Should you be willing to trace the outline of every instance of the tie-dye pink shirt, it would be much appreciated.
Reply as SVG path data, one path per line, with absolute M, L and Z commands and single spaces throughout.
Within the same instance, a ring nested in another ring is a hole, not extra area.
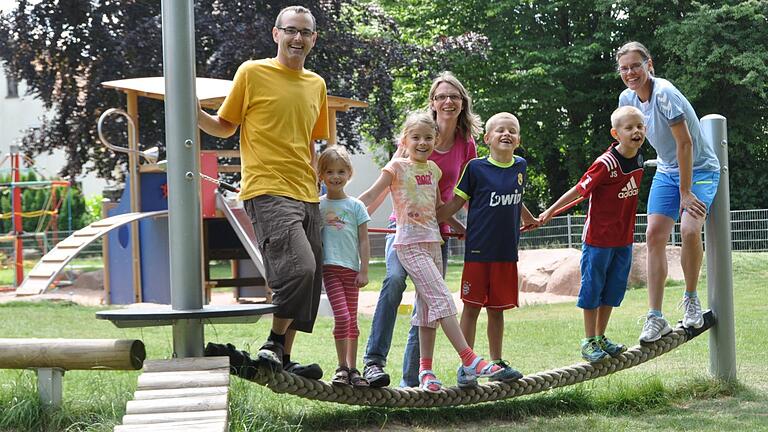
M 397 227 L 394 242 L 394 246 L 425 242 L 435 242 L 442 243 L 442 240 L 436 218 L 436 204 L 438 197 L 438 183 L 442 174 L 440 169 L 433 161 L 429 160 L 425 163 L 418 163 L 405 158 L 394 158 L 383 169 L 394 177 L 390 187 L 395 215 L 397 220 Z

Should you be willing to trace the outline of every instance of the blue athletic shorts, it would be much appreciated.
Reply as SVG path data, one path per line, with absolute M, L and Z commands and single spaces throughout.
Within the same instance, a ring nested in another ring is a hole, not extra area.
M 620 247 L 609 248 L 592 246 L 584 244 L 582 248 L 581 267 L 581 284 L 577 304 L 579 308 L 590 310 L 605 305 L 615 307 L 620 306 L 625 294 L 632 261 L 632 245 Z
M 677 221 L 680 208 L 679 173 L 663 173 L 657 171 L 653 179 L 648 200 L 647 209 L 647 214 L 660 214 L 665 215 Z M 708 212 L 717 191 L 720 175 L 719 171 L 694 171 L 692 178 L 692 191 L 706 206 Z

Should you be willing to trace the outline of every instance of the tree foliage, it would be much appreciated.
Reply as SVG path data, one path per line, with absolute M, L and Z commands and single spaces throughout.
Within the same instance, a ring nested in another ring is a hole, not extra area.
M 523 137 L 521 152 L 529 161 L 531 186 L 524 197 L 529 208 L 541 210 L 573 185 L 588 166 L 611 142 L 609 117 L 624 86 L 615 70 L 614 51 L 627 40 L 639 40 L 648 46 L 654 57 L 657 74 L 674 82 L 691 101 L 699 114 L 722 113 L 729 121 L 731 175 L 736 179 L 753 178 L 760 186 L 768 182 L 768 175 L 750 160 L 764 161 L 766 157 L 768 102 L 766 91 L 768 45 L 767 2 L 762 0 L 740 2 L 651 0 L 646 2 L 605 0 L 543 1 L 516 0 L 501 2 L 470 0 L 459 2 L 438 2 L 381 0 L 383 7 L 396 18 L 409 42 L 431 47 L 447 38 L 470 37 L 487 42 L 471 55 L 444 53 L 429 65 L 435 68 L 412 78 L 406 74 L 396 86 L 408 89 L 424 75 L 433 75 L 440 70 L 452 70 L 465 84 L 474 97 L 478 111 L 484 119 L 498 111 L 509 111 L 520 117 Z M 756 188 L 731 193 L 733 208 L 768 207 L 768 197 Z M 645 206 L 651 173 L 647 174 L 644 183 L 641 208 Z M 645 158 L 654 157 L 653 149 L 648 144 L 644 149 Z M 746 188 L 747 183 L 731 181 L 731 188 Z M 413 104 L 415 99 L 401 99 L 400 103 Z
M 317 15 L 320 38 L 306 65 L 326 78 L 330 93 L 368 101 L 371 107 L 339 116 L 340 141 L 354 150 L 360 145 L 361 135 L 390 152 L 401 112 L 425 106 L 430 80 L 441 70 L 452 70 L 468 87 L 483 118 L 499 111 L 511 111 L 520 117 L 523 136 L 522 154 L 529 160 L 531 186 L 525 198 L 529 208 L 541 210 L 571 186 L 597 155 L 610 144 L 609 117 L 624 86 L 615 71 L 614 51 L 627 40 L 640 40 L 653 52 L 657 75 L 670 80 L 682 90 L 700 114 L 719 113 L 728 117 L 733 208 L 768 207 L 768 196 L 759 192 L 768 186 L 768 172 L 759 169 L 768 157 L 768 24 L 767 0 L 647 0 L 541 0 L 468 0 L 449 2 L 414 0 L 318 0 L 306 3 Z M 35 94 L 56 111 L 37 132 L 30 133 L 25 141 L 29 149 L 39 151 L 65 146 L 69 153 L 68 175 L 77 174 L 86 160 L 93 160 L 100 175 L 109 175 L 116 159 L 95 143 L 95 120 L 106 107 L 123 105 L 120 94 L 100 88 L 101 81 L 132 77 L 160 75 L 162 58 L 159 2 L 144 0 L 125 1 L 49 0 L 30 5 L 29 0 L 21 0 L 16 10 L 5 16 L 0 24 L 0 55 L 16 78 L 25 79 Z M 205 0 L 195 1 L 198 76 L 231 78 L 242 60 L 274 56 L 275 48 L 268 33 L 278 10 L 293 1 L 241 1 Z M 164 141 L 162 103 L 142 100 L 142 142 L 150 146 Z M 205 147 L 231 147 L 236 143 L 206 138 Z M 647 195 L 650 172 L 641 192 L 642 208 Z M 652 147 L 644 146 L 644 157 L 654 157 Z
M 26 81 L 32 93 L 54 111 L 40 128 L 30 131 L 24 140 L 26 152 L 36 153 L 59 147 L 66 147 L 68 162 L 62 173 L 71 177 L 80 173 L 86 161 L 92 161 L 99 175 L 109 179 L 117 162 L 125 161 L 124 155 L 114 155 L 97 143 L 96 122 L 100 114 L 109 107 L 126 105 L 120 93 L 100 87 L 100 82 L 119 79 L 162 75 L 161 2 L 147 0 L 117 1 L 66 0 L 33 2 L 20 0 L 16 9 L 4 15 L 0 24 L 0 56 L 12 76 Z M 359 149 L 361 129 L 376 141 L 387 141 L 393 134 L 393 78 L 390 71 L 409 60 L 410 52 L 399 42 L 397 26 L 375 7 L 348 0 L 306 2 L 316 16 L 320 37 L 306 65 L 326 79 L 330 94 L 370 101 L 372 106 L 365 110 L 352 110 L 338 117 L 339 140 L 352 150 Z M 239 1 L 204 0 L 195 2 L 197 76 L 231 79 L 240 63 L 249 59 L 273 57 L 277 50 L 270 33 L 278 11 L 294 1 Z M 164 145 L 164 104 L 151 100 L 140 100 L 141 130 L 139 139 L 143 146 Z M 205 137 L 204 148 L 231 148 L 237 145 L 236 137 L 226 141 Z M 113 123 L 110 132 L 116 142 L 125 142 L 121 129 Z M 357 31 L 360 26 L 367 26 L 368 32 Z

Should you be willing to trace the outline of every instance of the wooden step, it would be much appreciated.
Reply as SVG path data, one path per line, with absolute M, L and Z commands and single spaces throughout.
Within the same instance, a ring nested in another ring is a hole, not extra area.
M 168 432 L 172 431 L 187 432 L 207 431 L 219 432 L 228 430 L 228 405 L 229 361 L 228 357 L 204 357 L 164 360 L 151 360 L 144 363 L 144 372 L 138 379 L 137 389 L 134 395 L 134 400 L 127 402 L 123 425 L 118 425 L 113 429 L 117 432 L 149 431 Z

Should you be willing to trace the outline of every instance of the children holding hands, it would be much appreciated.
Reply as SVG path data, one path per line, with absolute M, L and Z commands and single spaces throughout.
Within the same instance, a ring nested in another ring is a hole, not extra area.
M 320 180 L 324 182 L 327 192 L 320 200 L 320 210 L 323 220 L 322 235 L 324 251 L 323 262 L 323 281 L 327 295 L 333 311 L 335 324 L 333 331 L 339 365 L 332 380 L 332 384 L 360 387 L 368 387 L 368 383 L 356 367 L 356 360 L 359 332 L 357 317 L 359 289 L 368 284 L 368 269 L 370 250 L 367 225 L 370 219 L 366 209 L 360 200 L 346 195 L 344 188 L 352 176 L 352 165 L 348 152 L 341 146 L 333 146 L 327 148 L 318 158 L 318 171 Z
M 518 306 L 518 286 L 517 263 L 521 221 L 526 225 L 539 225 L 537 221 L 521 201 L 527 179 L 525 158 L 513 155 L 520 142 L 520 127 L 518 119 L 510 113 L 503 112 L 493 115 L 486 123 L 485 143 L 490 147 L 490 156 L 470 160 L 455 190 L 454 198 L 438 210 L 438 220 L 443 220 L 455 214 L 464 204 L 468 203 L 464 266 L 461 284 L 461 297 L 464 304 L 460 325 L 462 332 L 471 348 L 474 344 L 478 317 L 482 307 L 486 308 L 488 319 L 487 333 L 492 362 L 503 370 L 492 379 L 503 381 L 519 379 L 523 376 L 502 358 L 502 344 L 504 329 L 504 311 Z
M 499 366 L 488 362 L 475 354 L 463 335 L 456 317 L 457 310 L 441 273 L 442 259 L 440 248 L 442 240 L 436 217 L 437 210 L 442 204 L 438 187 L 441 172 L 435 163 L 427 159 L 434 149 L 438 126 L 427 112 L 417 112 L 409 115 L 403 124 L 400 143 L 405 146 L 407 157 L 394 158 L 383 168 L 379 179 L 359 197 L 372 214 L 378 205 L 377 199 L 386 189 L 390 189 L 397 221 L 394 243 L 398 258 L 412 279 L 416 288 L 416 303 L 413 324 L 419 328 L 420 352 L 419 382 L 420 388 L 428 392 L 439 392 L 443 386 L 432 369 L 432 360 L 437 326 L 441 327 L 463 362 L 458 375 L 458 383 L 460 387 L 476 385 L 478 377 L 495 377 L 505 370 Z M 451 216 L 449 224 L 459 224 Z
M 643 173 L 643 162 L 639 150 L 645 139 L 646 131 L 643 113 L 637 108 L 623 105 L 611 114 L 611 134 L 617 141 L 596 159 L 577 184 L 559 198 L 555 203 L 539 216 L 540 223 L 546 223 L 563 207 L 580 197 L 589 197 L 589 208 L 584 230 L 581 263 L 581 285 L 577 306 L 583 309 L 585 336 L 581 343 L 581 357 L 590 362 L 598 362 L 606 358 L 617 356 L 626 350 L 625 345 L 614 343 L 605 336 L 607 325 L 613 308 L 620 306 L 625 293 L 632 260 L 632 247 L 636 212 L 639 198 L 639 187 Z

